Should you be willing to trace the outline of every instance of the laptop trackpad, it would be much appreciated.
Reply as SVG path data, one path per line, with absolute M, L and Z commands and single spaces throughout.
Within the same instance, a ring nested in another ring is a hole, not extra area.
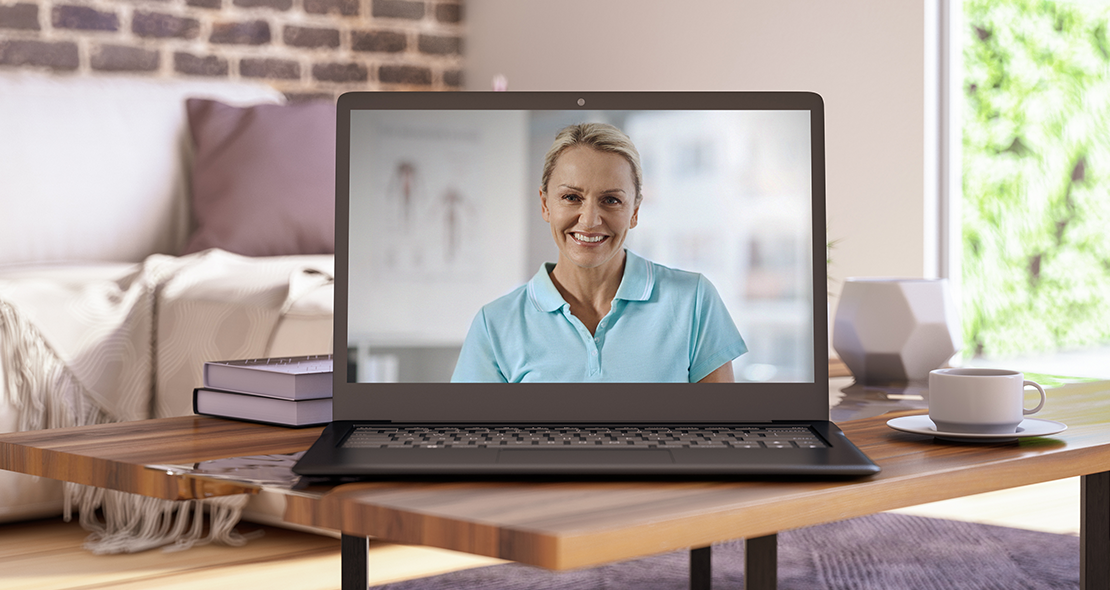
M 499 451 L 498 464 L 587 464 L 591 465 L 610 464 L 620 465 L 643 464 L 662 464 L 675 462 L 669 450 L 657 449 L 629 450 L 580 449 L 574 450 L 539 449 L 504 449 Z

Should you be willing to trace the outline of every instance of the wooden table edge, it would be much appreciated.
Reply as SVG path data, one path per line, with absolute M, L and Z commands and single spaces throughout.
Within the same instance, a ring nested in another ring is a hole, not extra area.
M 194 500 L 226 495 L 259 493 L 260 486 L 154 466 L 188 465 L 209 460 L 256 454 L 277 454 L 304 451 L 319 435 L 323 428 L 288 429 L 202 416 L 186 416 L 169 418 L 0 434 L 0 469 L 168 500 Z M 165 440 L 166 434 L 181 433 L 178 438 Z

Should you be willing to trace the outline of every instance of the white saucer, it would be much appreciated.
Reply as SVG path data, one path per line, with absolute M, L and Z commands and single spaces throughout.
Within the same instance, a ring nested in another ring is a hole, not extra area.
M 938 432 L 934 424 L 927 415 L 915 415 L 896 418 L 889 420 L 886 424 L 893 429 L 909 433 L 927 435 L 942 439 L 966 442 L 996 442 L 1028 437 L 1046 436 L 1064 431 L 1067 427 L 1064 423 L 1034 418 L 1026 418 L 1020 423 L 1016 432 L 1012 433 L 993 433 L 987 434 Z

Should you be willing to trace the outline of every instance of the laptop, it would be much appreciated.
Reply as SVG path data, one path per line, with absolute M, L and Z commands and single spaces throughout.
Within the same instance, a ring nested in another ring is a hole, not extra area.
M 829 419 L 823 101 L 808 92 L 354 92 L 339 97 L 337 113 L 334 419 L 292 470 L 306 478 L 357 479 L 424 478 L 864 476 L 880 471 Z M 592 322 L 571 312 L 564 271 L 589 272 L 578 251 L 601 255 L 601 265 L 621 261 L 620 286 L 604 319 Z M 565 179 L 541 192 L 548 152 L 555 154 L 547 180 L 569 174 L 571 155 L 603 152 L 617 188 L 594 191 L 593 180 Z M 585 151 L 552 149 L 568 128 L 614 130 L 635 147 L 641 179 L 627 153 L 587 145 Z M 613 231 L 565 230 L 566 209 L 592 210 L 571 223 L 621 226 Z M 568 186 L 582 195 L 555 194 Z

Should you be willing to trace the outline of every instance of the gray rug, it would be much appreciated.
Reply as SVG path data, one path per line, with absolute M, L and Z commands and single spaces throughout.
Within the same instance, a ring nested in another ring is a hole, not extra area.
M 1079 585 L 1079 537 L 895 514 L 878 515 L 781 533 L 778 540 L 780 590 L 991 590 L 1076 589 Z M 555 572 L 518 564 L 495 565 L 411 581 L 372 587 L 378 590 L 684 590 L 689 588 L 689 552 L 682 551 L 579 571 Z M 743 541 L 714 545 L 712 552 L 713 590 L 743 588 Z

